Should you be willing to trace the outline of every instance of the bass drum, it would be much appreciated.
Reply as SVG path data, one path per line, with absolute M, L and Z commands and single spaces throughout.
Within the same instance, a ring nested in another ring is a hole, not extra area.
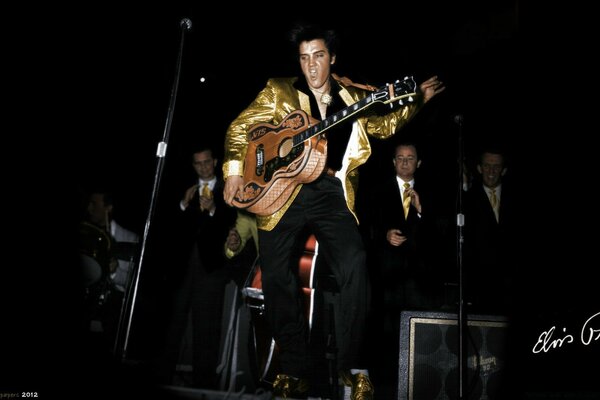
M 88 222 L 82 222 L 80 226 L 79 238 L 80 262 L 82 269 L 84 287 L 89 287 L 99 282 L 110 275 L 110 264 L 112 256 L 113 246 L 113 241 L 109 234 L 104 230 Z
M 102 268 L 96 259 L 86 254 L 81 253 L 80 256 L 80 264 L 82 268 L 82 275 L 83 283 L 85 287 L 89 287 L 97 283 L 101 280 L 102 276 Z

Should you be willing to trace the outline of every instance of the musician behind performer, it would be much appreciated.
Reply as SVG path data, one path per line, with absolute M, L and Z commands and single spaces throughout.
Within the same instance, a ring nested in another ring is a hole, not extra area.
M 311 389 L 307 377 L 311 367 L 308 359 L 307 324 L 303 316 L 299 287 L 293 268 L 297 268 L 291 255 L 299 235 L 306 226 L 314 233 L 320 245 L 320 251 L 336 278 L 340 290 L 341 308 L 335 313 L 338 350 L 337 367 L 344 384 L 351 393 L 351 399 L 372 399 L 374 390 L 362 357 L 365 320 L 370 304 L 364 246 L 357 225 L 354 204 L 359 166 L 365 163 L 371 152 L 368 137 L 386 138 L 391 136 L 414 116 L 420 107 L 445 88 L 435 75 L 421 84 L 414 103 L 395 107 L 388 115 L 380 116 L 370 113 L 361 113 L 341 124 L 337 124 L 326 132 L 328 143 L 324 172 L 309 183 L 297 185 L 281 208 L 270 214 L 257 216 L 263 287 L 267 319 L 280 350 L 281 371 L 273 383 L 274 394 L 286 398 L 306 397 Z M 348 79 L 339 79 L 330 72 L 337 60 L 335 32 L 310 25 L 299 25 L 292 30 L 290 38 L 297 54 L 302 77 L 270 79 L 255 99 L 230 125 L 226 135 L 223 171 L 226 181 L 224 196 L 226 202 L 233 206 L 235 197 L 243 199 L 244 165 L 257 154 L 247 154 L 248 144 L 247 133 L 252 126 L 259 123 L 280 124 L 290 112 L 300 109 L 317 119 L 323 119 L 357 102 L 368 95 L 367 86 L 354 84 Z M 287 163 L 282 158 L 278 164 Z
M 123 227 L 113 219 L 114 204 L 112 195 L 109 191 L 102 189 L 93 189 L 89 194 L 86 211 L 87 215 L 86 220 L 82 222 L 80 240 L 85 283 L 87 295 L 86 302 L 86 317 L 89 321 L 89 327 L 90 331 L 102 334 L 108 345 L 112 346 L 121 312 L 124 295 L 130 284 L 139 235 Z

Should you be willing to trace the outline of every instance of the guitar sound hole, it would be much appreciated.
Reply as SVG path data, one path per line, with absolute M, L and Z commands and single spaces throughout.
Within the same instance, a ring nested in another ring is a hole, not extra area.
M 287 139 L 282 142 L 279 148 L 278 155 L 281 158 L 283 158 L 289 154 L 292 149 L 293 142 L 291 139 Z

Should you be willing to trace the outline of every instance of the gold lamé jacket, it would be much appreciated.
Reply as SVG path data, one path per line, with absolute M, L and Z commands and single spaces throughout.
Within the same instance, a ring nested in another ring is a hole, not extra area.
M 243 176 L 244 164 L 248 142 L 246 132 L 254 125 L 260 123 L 270 123 L 277 126 L 290 112 L 301 109 L 311 115 L 309 95 L 297 89 L 294 84 L 298 78 L 276 78 L 268 81 L 266 86 L 255 99 L 230 125 L 227 131 L 225 141 L 225 151 L 223 169 L 224 179 L 234 175 Z M 384 116 L 364 114 L 353 122 L 351 135 L 343 158 L 342 169 L 335 174 L 342 182 L 349 210 L 356 216 L 354 209 L 355 195 L 358 184 L 358 167 L 366 162 L 371 153 L 368 135 L 381 139 L 389 138 L 414 115 L 422 103 L 420 95 L 417 101 Z M 258 229 L 267 230 L 273 229 L 294 200 L 302 185 L 300 183 L 283 207 L 273 214 L 266 216 L 257 216 Z M 368 92 L 352 86 L 344 87 L 337 83 L 340 96 L 348 106 L 355 103 L 366 96 Z

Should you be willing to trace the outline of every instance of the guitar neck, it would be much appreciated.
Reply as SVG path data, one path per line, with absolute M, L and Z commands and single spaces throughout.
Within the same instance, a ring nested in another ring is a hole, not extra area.
M 401 100 L 407 97 L 409 102 L 413 101 L 412 96 L 416 94 L 416 84 L 412 77 L 407 77 L 402 81 L 397 81 L 393 84 L 387 84 L 355 103 L 331 115 L 315 125 L 308 128 L 293 136 L 293 146 L 296 146 L 328 129 L 352 116 L 376 102 L 389 103 L 396 100 Z
M 345 108 L 329 116 L 325 119 L 317 124 L 293 136 L 293 145 L 295 146 L 323 132 L 337 124 L 347 119 L 362 110 L 373 104 L 376 100 L 375 96 L 372 94 Z

